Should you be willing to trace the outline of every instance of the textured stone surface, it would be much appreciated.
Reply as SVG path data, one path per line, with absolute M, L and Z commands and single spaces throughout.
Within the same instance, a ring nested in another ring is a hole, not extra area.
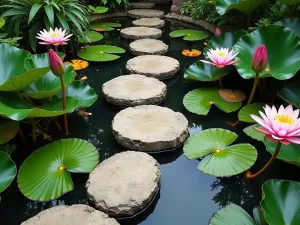
M 169 48 L 165 43 L 159 40 L 153 39 L 142 39 L 132 42 L 129 46 L 129 48 L 132 54 L 133 53 L 135 55 L 163 55 L 167 53 Z
M 158 38 L 162 36 L 162 31 L 156 28 L 140 27 L 129 27 L 121 30 L 120 33 L 121 37 L 128 39 L 132 39 L 134 40 L 147 38 L 154 39 Z
M 132 9 L 134 10 L 129 10 L 127 16 L 135 19 L 146 18 L 163 18 L 164 16 L 164 12 L 159 10 L 147 9 Z
M 125 76 L 120 76 L 113 79 L 103 84 L 103 88 L 102 88 L 105 99 L 109 102 L 115 105 L 123 107 L 142 105 L 155 104 L 159 103 L 165 99 L 167 91 L 166 85 L 162 82 L 154 78 L 150 78 L 142 75 L 123 75 Z
M 90 175 L 86 185 L 88 197 L 95 205 L 98 209 L 105 212 L 110 215 L 120 217 L 134 215 L 149 205 L 149 204 L 153 199 L 159 189 L 160 173 L 160 167 L 157 161 L 148 154 L 140 152 L 127 151 L 115 155 L 101 162 L 98 167 L 94 169 Z
M 20 225 L 120 225 L 115 219 L 109 217 L 104 213 L 94 209 L 86 205 L 78 204 L 79 205 L 65 206 L 58 206 L 48 209 L 29 219 Z
M 165 107 L 150 105 L 145 105 L 141 106 L 138 106 L 125 109 L 119 112 L 114 118 L 112 126 L 114 136 L 118 143 L 130 149 L 141 151 L 150 152 L 160 151 L 173 149 L 182 144 L 186 139 L 188 135 L 188 122 L 184 115 Z
M 173 58 L 165 56 L 155 55 L 141 55 L 143 56 L 138 56 L 133 58 L 128 61 L 126 65 L 126 69 L 129 74 L 139 74 L 160 79 L 164 79 L 172 77 L 179 71 L 180 65 L 179 61 Z
M 153 27 L 151 28 L 163 28 L 165 25 L 165 21 L 161 19 L 157 18 L 142 18 L 137 20 L 136 20 L 132 22 L 134 26 Z
M 132 2 L 131 4 L 130 2 L 130 7 L 134 9 L 150 9 L 155 7 L 155 3 L 147 2 Z

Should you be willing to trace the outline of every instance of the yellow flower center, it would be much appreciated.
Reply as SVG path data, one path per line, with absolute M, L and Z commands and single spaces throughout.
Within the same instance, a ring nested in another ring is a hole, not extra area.
M 223 57 L 227 55 L 227 53 L 223 51 L 221 51 L 217 53 L 218 56 Z
M 283 124 L 293 125 L 295 121 L 294 120 L 290 115 L 278 114 L 277 114 L 274 119 L 278 121 Z
M 50 36 L 55 37 L 59 36 L 59 34 L 55 32 L 53 33 L 51 33 Z

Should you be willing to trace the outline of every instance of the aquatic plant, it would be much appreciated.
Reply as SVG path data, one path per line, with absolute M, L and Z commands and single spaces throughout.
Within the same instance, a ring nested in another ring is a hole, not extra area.
M 168 35 L 173 38 L 184 37 L 183 40 L 188 41 L 197 41 L 202 40 L 208 37 L 209 36 L 205 33 L 201 31 L 197 30 L 186 29 L 183 29 L 179 30 L 173 31 Z
M 45 29 L 39 32 L 36 38 L 41 40 L 43 41 L 38 43 L 44 45 L 51 45 L 56 46 L 63 45 L 67 45 L 67 43 L 70 39 L 70 37 L 74 34 L 69 34 L 65 33 L 67 32 L 66 30 L 62 30 L 62 28 L 57 28 L 53 29 L 51 27 L 49 31 L 48 31 Z

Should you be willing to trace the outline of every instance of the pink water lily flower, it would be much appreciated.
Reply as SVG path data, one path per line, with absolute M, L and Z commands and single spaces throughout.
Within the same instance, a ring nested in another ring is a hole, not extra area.
M 236 52 L 233 50 L 229 51 L 229 48 L 218 48 L 214 49 L 209 49 L 207 53 L 208 56 L 211 61 L 201 60 L 199 60 L 205 63 L 211 64 L 217 67 L 218 68 L 223 68 L 226 66 L 231 65 L 238 61 L 240 59 L 235 59 L 235 58 L 238 54 L 238 52 Z
M 39 39 L 43 41 L 38 43 L 44 45 L 52 45 L 57 46 L 62 45 L 66 45 L 70 38 L 73 34 L 69 34 L 69 35 L 66 34 L 66 30 L 62 30 L 61 28 L 55 28 L 54 31 L 51 27 L 49 31 L 45 30 L 41 31 L 38 34 L 37 39 Z
M 265 113 L 259 111 L 260 117 L 253 115 L 250 116 L 264 128 L 254 128 L 261 132 L 266 134 L 267 140 L 274 142 L 280 141 L 283 144 L 287 145 L 293 143 L 300 144 L 300 118 L 298 118 L 299 114 L 299 109 L 293 110 L 292 104 L 285 108 L 281 105 L 278 111 L 276 109 L 273 105 L 272 109 L 268 104 L 264 109 Z

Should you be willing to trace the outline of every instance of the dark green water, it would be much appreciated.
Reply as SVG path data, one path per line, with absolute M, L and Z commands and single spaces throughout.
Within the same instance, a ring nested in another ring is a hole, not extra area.
M 243 175 L 227 178 L 217 178 L 205 174 L 197 170 L 198 160 L 192 161 L 185 158 L 182 152 L 182 147 L 173 152 L 152 155 L 161 163 L 161 190 L 155 201 L 145 212 L 133 219 L 119 221 L 121 225 L 135 225 L 139 224 L 146 225 L 206 225 L 214 212 L 232 202 L 240 205 L 250 213 L 254 206 L 258 205 L 261 198 L 261 184 L 269 179 L 289 179 L 299 181 L 299 168 L 282 162 L 278 160 L 267 173 L 255 180 L 250 182 L 244 179 Z M 181 70 L 175 78 L 165 81 L 168 87 L 167 100 L 161 105 L 183 113 L 189 121 L 189 130 L 191 135 L 204 129 L 219 127 L 233 131 L 240 135 L 237 142 L 249 142 L 257 147 L 259 154 L 258 160 L 253 168 L 255 172 L 271 157 L 265 150 L 262 144 L 247 137 L 242 131 L 243 125 L 236 128 L 228 127 L 227 122 L 236 120 L 237 113 L 226 114 L 214 107 L 207 117 L 190 114 L 183 106 L 182 101 L 185 94 L 192 89 L 206 85 L 215 85 L 211 83 L 204 83 L 188 82 L 183 79 L 183 74 L 186 68 L 199 58 L 187 58 L 181 55 L 181 50 L 194 48 L 203 49 L 202 42 L 194 43 L 185 42 L 180 39 L 172 39 L 168 37 L 170 31 L 187 26 L 171 22 L 167 22 L 162 40 L 171 47 L 168 55 L 179 60 L 181 64 Z M 89 76 L 87 81 L 99 95 L 98 101 L 87 110 L 94 114 L 90 117 L 82 118 L 75 113 L 69 116 L 70 137 L 82 138 L 89 141 L 95 145 L 100 153 L 101 161 L 125 149 L 113 139 L 111 128 L 112 119 L 119 110 L 108 105 L 104 100 L 101 93 L 102 84 L 107 81 L 117 76 L 125 74 L 125 64 L 132 56 L 128 52 L 118 60 L 108 63 L 93 63 L 85 70 L 80 72 L 78 76 Z M 0 225 L 18 225 L 25 220 L 48 208 L 58 205 L 84 204 L 88 202 L 85 189 L 85 184 L 88 178 L 88 174 L 72 174 L 75 189 L 71 192 L 66 194 L 57 200 L 45 203 L 34 202 L 27 199 L 18 190 L 16 181 L 1 195 L 2 199 L 0 206 Z M 224 78 L 224 85 L 229 88 L 240 88 L 249 94 L 252 82 L 243 80 L 236 73 Z M 33 148 L 30 141 L 24 142 L 17 138 L 18 150 L 11 156 L 19 166 L 26 157 L 32 152 Z M 105 39 L 99 43 L 117 45 L 123 47 L 127 50 L 130 42 L 120 38 L 118 31 L 105 33 Z M 121 17 L 119 21 L 125 26 L 130 26 L 131 21 Z M 58 138 L 59 132 L 53 130 L 54 137 Z M 114 19 L 109 21 L 118 21 Z

